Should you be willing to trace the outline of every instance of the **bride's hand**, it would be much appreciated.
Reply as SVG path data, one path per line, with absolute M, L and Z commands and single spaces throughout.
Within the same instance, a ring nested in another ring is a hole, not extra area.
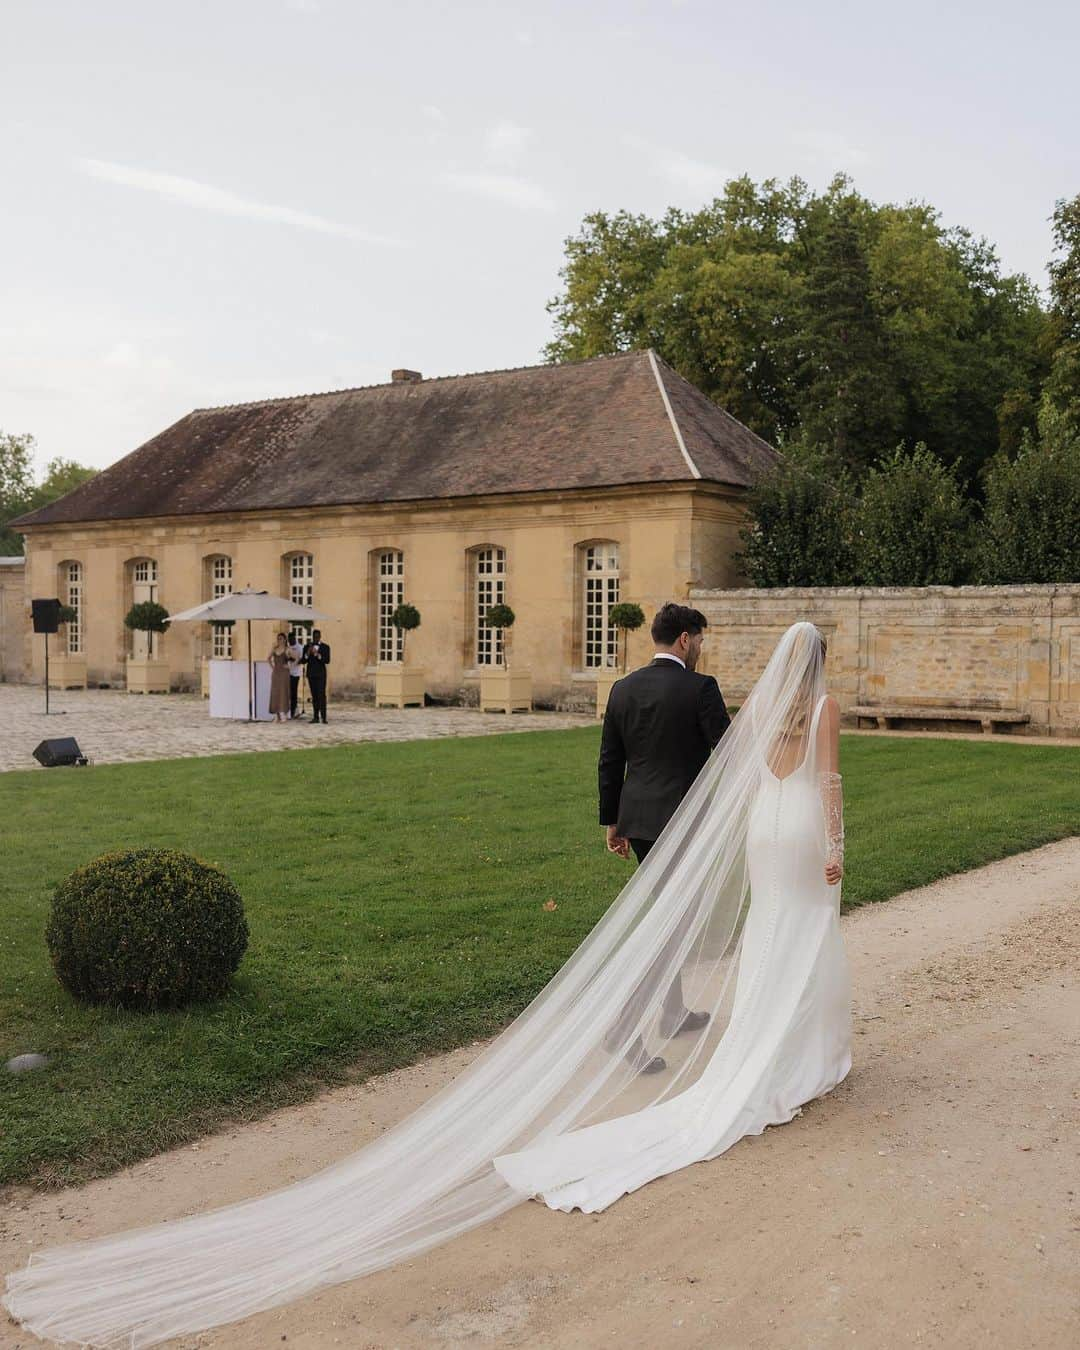
M 831 886 L 838 884 L 843 876 L 843 864 L 838 861 L 828 861 L 825 865 L 825 879 L 827 884 Z

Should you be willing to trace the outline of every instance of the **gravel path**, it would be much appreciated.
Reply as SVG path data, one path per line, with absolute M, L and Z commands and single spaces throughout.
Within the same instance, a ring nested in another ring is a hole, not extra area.
M 596 724 L 589 715 L 548 713 L 486 714 L 466 708 L 381 709 L 345 701 L 329 705 L 327 726 L 313 725 L 305 718 L 282 724 L 271 722 L 249 723 L 209 718 L 207 702 L 195 695 L 134 695 L 115 690 L 51 691 L 49 717 L 44 716 L 44 691 L 26 686 L 0 685 L 0 771 L 40 767 L 31 755 L 40 740 L 73 736 L 83 753 L 96 763 L 117 763 L 374 741 L 396 741 L 563 729 Z
M 257 1350 L 284 1342 L 293 1350 L 333 1347 L 635 1347 L 721 1350 L 828 1350 L 842 1346 L 1074 1350 L 1080 1342 L 1080 1187 L 1077 1066 L 1080 1036 L 1080 839 L 1070 839 L 856 911 L 842 920 L 855 984 L 856 1061 L 849 1080 L 790 1124 L 739 1144 L 722 1158 L 656 1181 L 599 1216 L 561 1215 L 530 1203 L 416 1261 L 177 1345 Z M 221 1133 L 77 1190 L 41 1195 L 20 1189 L 0 1198 L 0 1269 L 12 1269 L 36 1245 L 107 1233 L 263 1193 L 339 1158 L 420 1103 L 477 1052 L 471 1047 Z M 0 1323 L 2 1350 L 38 1344 L 12 1324 Z

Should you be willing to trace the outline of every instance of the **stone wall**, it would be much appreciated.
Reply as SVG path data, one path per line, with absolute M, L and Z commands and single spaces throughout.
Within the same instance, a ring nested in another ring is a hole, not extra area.
M 25 678 L 25 634 L 29 626 L 25 585 L 25 567 L 23 558 L 0 558 L 0 682 L 22 682 Z
M 908 708 L 971 708 L 1021 711 L 1031 718 L 1023 730 L 1030 734 L 1080 735 L 1080 585 L 999 587 L 707 589 L 692 589 L 690 601 L 710 618 L 705 669 L 716 675 L 727 698 L 737 703 L 757 678 L 779 636 L 793 621 L 810 620 L 827 635 L 829 684 L 846 715 L 856 704 Z

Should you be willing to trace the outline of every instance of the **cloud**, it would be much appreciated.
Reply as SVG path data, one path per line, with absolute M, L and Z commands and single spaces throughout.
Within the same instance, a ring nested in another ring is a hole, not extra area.
M 462 191 L 489 198 L 520 209 L 551 211 L 555 209 L 555 202 L 543 187 L 527 179 L 515 176 L 484 172 L 447 171 L 440 175 L 441 182 Z
M 399 246 L 405 241 L 372 233 L 310 213 L 283 206 L 254 201 L 225 190 L 184 177 L 90 158 L 83 158 L 76 161 L 80 171 L 99 180 L 137 189 L 195 208 L 225 215 L 284 224 L 320 233 L 348 238 L 363 242 Z
M 125 339 L 117 342 L 102 355 L 101 362 L 103 366 L 123 371 L 151 372 L 162 375 L 170 375 L 176 368 L 175 362 L 168 356 L 154 354 Z
M 847 169 L 866 164 L 871 158 L 869 152 L 852 144 L 844 137 L 827 131 L 804 130 L 795 132 L 792 137 L 794 144 L 805 152 L 806 158 L 817 164 L 826 164 L 832 169 Z
M 724 172 L 715 165 L 693 157 L 682 150 L 662 146 L 638 137 L 625 137 L 626 145 L 646 156 L 654 172 L 679 188 L 688 190 L 699 197 L 712 197 L 722 190 L 725 179 Z
M 503 120 L 491 127 L 485 134 L 485 148 L 489 158 L 496 161 L 507 163 L 516 161 L 525 149 L 532 136 L 531 130 L 507 120 Z
M 320 13 L 322 8 L 320 0 L 285 0 L 285 8 L 292 11 L 300 13 Z

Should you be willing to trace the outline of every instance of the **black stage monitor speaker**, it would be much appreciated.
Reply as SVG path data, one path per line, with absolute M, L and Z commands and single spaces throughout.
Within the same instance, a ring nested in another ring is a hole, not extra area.
M 53 634 L 58 632 L 61 605 L 59 599 L 35 599 L 31 600 L 32 610 L 33 632 L 40 634 Z
M 34 757 L 43 767 L 72 766 L 86 764 L 86 759 L 82 754 L 75 738 L 64 737 L 41 741 L 33 752 Z

